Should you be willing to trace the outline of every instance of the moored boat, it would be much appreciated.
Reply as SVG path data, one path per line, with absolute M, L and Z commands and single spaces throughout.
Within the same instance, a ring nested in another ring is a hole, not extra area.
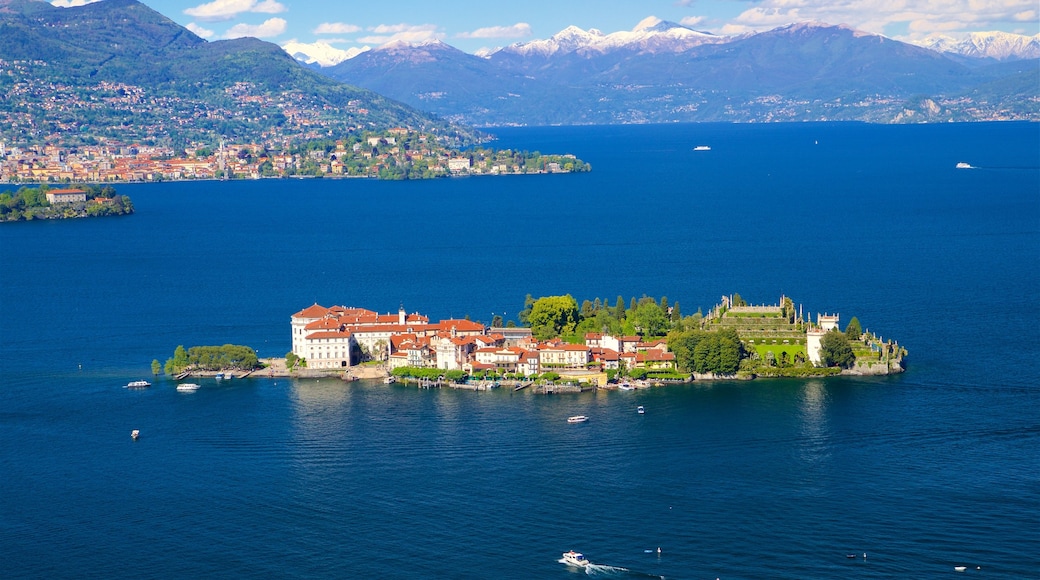
M 570 423 L 580 423 L 588 421 L 588 417 L 583 415 L 577 415 L 575 416 L 571 416 L 566 420 Z
M 182 383 L 177 385 L 176 390 L 182 392 L 193 392 L 199 389 L 200 385 L 192 383 Z
M 589 561 L 583 554 L 572 550 L 562 554 L 562 562 L 568 565 L 578 567 L 584 568 L 590 565 Z

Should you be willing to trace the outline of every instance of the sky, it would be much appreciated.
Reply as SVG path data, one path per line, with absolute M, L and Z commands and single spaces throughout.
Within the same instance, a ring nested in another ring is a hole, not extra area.
M 469 53 L 549 37 L 570 25 L 609 33 L 632 28 L 649 16 L 679 23 L 697 30 L 726 35 L 766 30 L 790 23 L 812 20 L 843 25 L 905 41 L 920 40 L 928 36 L 945 35 L 959 40 L 972 31 L 1002 31 L 1035 36 L 1040 30 L 1040 4 L 1035 0 L 529 0 L 506 2 L 467 0 L 339 0 L 142 0 L 144 4 L 209 40 L 254 36 L 277 44 L 322 42 L 341 50 L 376 46 L 397 40 L 416 42 L 437 39 Z M 50 0 L 55 6 L 75 6 L 99 0 Z

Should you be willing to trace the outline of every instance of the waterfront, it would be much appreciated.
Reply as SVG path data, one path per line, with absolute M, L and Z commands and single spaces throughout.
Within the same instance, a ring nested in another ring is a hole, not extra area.
M 1032 364 L 1040 355 L 1033 322 L 1040 317 L 1040 175 L 1036 124 L 904 127 L 848 125 L 603 127 L 505 130 L 498 146 L 572 151 L 593 165 L 593 173 L 389 183 L 356 180 L 179 183 L 119 188 L 135 202 L 133 217 L 0 226 L 1 471 L 0 577 L 43 577 L 570 577 L 558 554 L 572 548 L 594 561 L 670 578 L 882 578 L 939 576 L 959 565 L 982 566 L 987 578 L 1029 578 L 1040 566 L 1035 515 L 1040 504 L 1040 382 Z M 697 384 L 657 389 L 545 397 L 509 392 L 430 391 L 380 383 L 253 378 L 221 384 L 202 378 L 196 394 L 177 393 L 167 379 L 139 392 L 121 388 L 181 344 L 248 344 L 267 358 L 289 351 L 288 314 L 312 302 L 428 312 L 432 317 L 515 318 L 525 296 L 571 293 L 579 300 L 665 294 L 690 314 L 734 290 L 755 303 L 794 295 L 812 311 L 839 311 L 911 350 L 906 374 L 887 378 Z M 591 417 L 585 425 L 566 424 L 577 413 Z M 956 170 L 962 160 L 982 169 Z

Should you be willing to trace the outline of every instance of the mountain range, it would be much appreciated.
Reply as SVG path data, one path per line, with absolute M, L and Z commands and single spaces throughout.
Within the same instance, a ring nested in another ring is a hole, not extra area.
M 32 142 L 95 142 L 102 138 L 119 142 L 216 143 L 223 138 L 233 142 L 306 141 L 370 129 L 408 127 L 473 141 L 476 132 L 458 127 L 373 92 L 330 79 L 301 65 L 276 45 L 251 38 L 208 42 L 136 0 L 109 0 L 63 9 L 41 0 L 0 0 L 0 93 L 0 140 L 12 144 Z
M 1040 66 L 1031 51 L 1037 38 L 990 35 L 975 38 L 976 56 L 954 55 L 838 25 L 815 22 L 798 23 L 755 34 L 719 36 L 649 17 L 632 30 L 607 34 L 571 26 L 547 39 L 515 44 L 479 56 L 465 53 L 437 40 L 419 44 L 393 43 L 360 53 L 319 71 L 341 81 L 364 87 L 446 118 L 475 125 L 703 121 L 860 120 L 878 122 L 971 120 L 1024 118 L 1040 120 L 1037 89 L 1040 84 Z M 961 45 L 942 44 L 949 51 Z

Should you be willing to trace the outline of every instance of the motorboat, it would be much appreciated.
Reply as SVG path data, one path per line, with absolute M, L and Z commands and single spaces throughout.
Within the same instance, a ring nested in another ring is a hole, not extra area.
M 640 414 L 645 414 L 645 410 L 643 406 L 641 405 L 637 407 L 637 413 Z
M 696 146 L 692 149 L 695 151 L 710 151 L 712 147 L 704 145 L 698 145 L 700 146 Z
M 151 386 L 150 382 L 143 380 L 135 380 L 137 381 L 132 381 L 128 383 L 124 388 L 135 389 L 147 388 Z
M 590 565 L 589 560 L 581 553 L 573 551 L 569 551 L 562 554 L 562 561 L 566 564 L 572 566 L 584 568 Z
M 583 415 L 577 415 L 575 416 L 571 416 L 566 420 L 570 423 L 582 423 L 588 421 L 588 417 Z
M 392 384 L 396 383 L 396 377 L 395 377 L 391 375 L 383 379 L 383 383 L 386 384 Z
M 954 570 L 958 572 L 963 572 L 967 570 L 966 566 L 956 566 L 955 565 Z
M 182 383 L 177 385 L 176 390 L 182 392 L 193 392 L 199 389 L 200 385 L 192 383 Z
M 131 435 L 132 439 L 136 441 L 139 438 L 140 434 L 139 430 L 135 429 L 131 431 Z
M 619 385 L 619 390 L 630 391 L 635 390 L 635 387 L 626 382 Z
M 964 162 L 959 162 L 956 164 L 956 168 L 961 169 L 970 169 L 974 168 L 973 166 L 968 163 Z

